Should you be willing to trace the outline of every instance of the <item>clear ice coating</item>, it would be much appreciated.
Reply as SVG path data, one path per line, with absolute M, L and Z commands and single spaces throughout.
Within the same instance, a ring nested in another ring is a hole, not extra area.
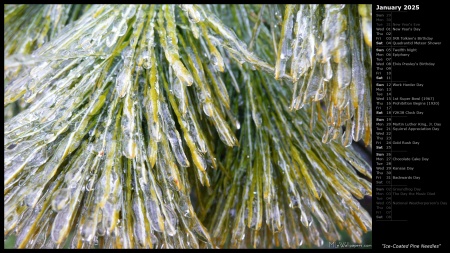
M 5 5 L 4 172 L 4 237 L 16 234 L 16 248 L 61 248 L 68 244 L 73 248 L 154 248 L 277 247 L 322 246 L 323 240 L 338 241 L 340 230 L 345 228 L 353 241 L 360 243 L 363 234 L 371 229 L 371 217 L 356 200 L 371 194 L 371 167 L 351 147 L 352 142 L 361 140 L 371 146 L 371 5 L 204 5 L 183 4 L 173 5 Z

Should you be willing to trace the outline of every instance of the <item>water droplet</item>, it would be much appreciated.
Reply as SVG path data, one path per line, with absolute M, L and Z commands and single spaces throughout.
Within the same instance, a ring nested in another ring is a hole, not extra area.
M 211 57 L 211 61 L 214 66 L 217 66 L 218 64 L 218 60 L 216 56 L 212 55 Z
M 95 179 L 96 178 L 92 177 L 91 178 L 88 182 L 85 187 L 86 191 L 90 191 L 94 190 L 94 185 Z
M 79 43 L 82 48 L 86 50 L 90 49 L 93 45 L 91 36 L 89 35 L 85 35 L 83 36 L 79 39 Z
M 241 126 L 240 122 L 236 120 L 236 128 L 238 131 L 241 127 Z
M 115 44 L 115 43 L 117 39 L 117 38 L 114 33 L 109 33 L 111 34 L 107 35 L 106 40 L 106 44 L 109 48 L 110 47 Z
M 214 111 L 212 103 L 208 102 L 203 105 L 203 109 L 204 113 L 209 117 L 212 117 L 214 113 Z
M 92 240 L 94 237 L 94 224 L 92 218 L 88 218 L 81 229 L 81 236 L 83 241 L 88 242 L 92 241 Z

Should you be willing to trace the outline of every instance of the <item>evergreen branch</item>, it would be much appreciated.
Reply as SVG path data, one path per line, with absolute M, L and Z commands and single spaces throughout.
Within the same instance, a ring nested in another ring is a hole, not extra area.
M 371 217 L 356 200 L 371 195 L 371 168 L 350 146 L 353 141 L 364 140 L 366 145 L 371 145 L 371 20 L 370 5 L 285 5 L 283 16 L 279 6 L 237 5 L 42 5 L 38 6 L 6 5 L 4 13 L 5 25 L 5 112 L 10 118 L 4 122 L 5 166 L 4 170 L 5 236 L 16 234 L 16 248 L 61 248 L 69 242 L 71 248 L 137 248 L 292 247 L 322 245 L 324 239 L 332 241 L 339 240 L 339 230 L 345 229 L 354 242 L 360 243 L 362 234 L 371 230 Z

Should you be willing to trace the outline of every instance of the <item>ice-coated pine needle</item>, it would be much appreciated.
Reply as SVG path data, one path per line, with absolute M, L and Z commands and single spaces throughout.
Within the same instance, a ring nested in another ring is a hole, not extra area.
M 16 235 L 16 248 L 128 248 L 210 248 L 227 247 L 250 248 L 291 248 L 321 246 L 325 240 L 336 241 L 346 232 L 356 244 L 372 228 L 371 217 L 358 200 L 371 195 L 372 168 L 352 147 L 352 141 L 361 141 L 371 146 L 371 5 L 163 5 L 4 5 L 5 86 L 4 91 L 4 236 Z

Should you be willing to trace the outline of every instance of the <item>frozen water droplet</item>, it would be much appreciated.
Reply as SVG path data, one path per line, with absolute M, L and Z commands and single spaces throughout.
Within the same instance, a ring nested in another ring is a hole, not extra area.
M 68 189 L 64 188 L 57 191 L 54 195 L 52 202 L 52 208 L 54 211 L 58 211 L 62 209 L 67 205 L 70 200 L 70 193 Z
M 53 223 L 51 233 L 51 237 L 54 243 L 61 243 L 61 241 L 64 237 L 64 235 L 68 232 L 69 228 L 69 219 L 70 217 L 69 212 L 69 208 L 65 208 L 65 209 L 60 211 L 56 216 Z
M 124 19 L 128 19 L 132 18 L 135 14 L 136 10 L 136 5 L 129 5 L 129 6 L 125 11 L 121 12 L 122 16 Z
M 197 23 L 204 20 L 204 18 L 202 14 L 198 11 L 196 10 L 192 4 L 183 4 L 179 6 L 186 12 L 190 22 L 193 23 Z
M 166 209 L 166 213 L 165 226 L 166 231 L 169 236 L 173 236 L 176 234 L 177 230 L 177 225 L 178 221 L 175 213 L 172 208 L 168 205 L 165 205 Z
M 92 241 L 92 240 L 94 237 L 94 220 L 93 222 L 92 218 L 88 218 L 81 229 L 81 236 L 83 240 L 83 241 L 88 242 Z
M 213 106 L 212 103 L 208 102 L 203 105 L 203 110 L 205 114 L 209 117 L 212 117 L 214 112 Z
M 218 64 L 218 60 L 216 56 L 212 55 L 211 57 L 211 61 L 214 66 L 217 66 Z
M 115 43 L 117 39 L 117 38 L 114 33 L 109 33 L 111 34 L 107 35 L 106 40 L 106 44 L 109 48 L 110 47 L 115 44 Z
M 14 225 L 15 227 L 17 223 L 19 219 L 19 218 L 16 211 L 14 211 L 8 215 L 4 220 L 5 221 L 4 226 L 5 233 L 10 230 L 14 228 Z
M 126 23 L 125 23 L 119 28 L 118 32 L 118 35 L 119 37 L 125 35 L 126 31 L 127 33 L 127 28 L 128 28 Z
M 91 191 L 95 188 L 94 187 L 95 178 L 91 177 L 91 178 L 88 182 L 85 187 L 86 191 Z
M 161 232 L 162 231 L 160 227 L 160 221 L 158 217 L 158 215 L 160 212 L 159 207 L 156 202 L 151 199 L 149 199 L 146 203 L 149 216 L 150 216 L 151 226 L 152 230 L 159 232 Z

